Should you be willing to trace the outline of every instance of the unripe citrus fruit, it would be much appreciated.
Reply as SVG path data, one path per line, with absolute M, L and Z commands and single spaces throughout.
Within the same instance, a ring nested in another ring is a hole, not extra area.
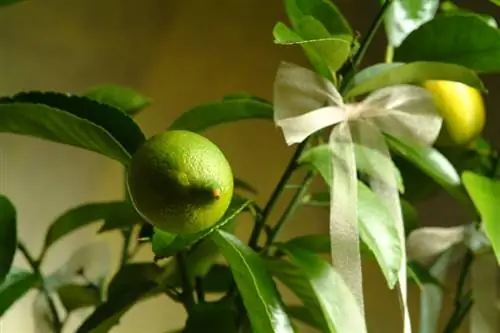
M 193 132 L 178 130 L 162 132 L 150 138 L 144 144 L 133 156 L 128 168 L 127 184 L 131 200 L 138 212 L 149 222 L 161 230 L 176 234 L 191 234 L 208 228 L 215 224 L 224 214 L 228 208 L 233 194 L 233 176 L 230 165 L 221 151 L 216 145 L 206 138 Z
M 438 110 L 443 118 L 443 127 L 436 143 L 437 146 L 465 146 L 475 139 L 483 130 L 485 123 L 485 109 L 483 99 L 480 92 L 476 89 L 462 83 L 450 81 L 441 81 L 431 80 L 423 83 L 422 86 L 432 93 Z

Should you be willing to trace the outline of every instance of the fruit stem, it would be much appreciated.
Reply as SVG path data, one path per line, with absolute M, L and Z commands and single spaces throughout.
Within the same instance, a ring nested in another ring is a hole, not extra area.
M 180 299 L 182 303 L 183 303 L 185 307 L 188 314 L 190 310 L 195 304 L 193 292 L 193 288 L 191 282 L 189 278 L 187 262 L 186 257 L 186 252 L 182 251 L 176 255 L 176 258 L 179 269 L 181 279 L 182 287 L 182 293 Z
M 387 63 L 391 63 L 393 62 L 394 52 L 394 48 L 392 46 L 388 45 L 386 48 L 385 58 L 385 62 Z
M 214 189 L 213 188 L 212 194 L 215 199 L 219 199 L 221 195 L 221 190 L 218 188 Z

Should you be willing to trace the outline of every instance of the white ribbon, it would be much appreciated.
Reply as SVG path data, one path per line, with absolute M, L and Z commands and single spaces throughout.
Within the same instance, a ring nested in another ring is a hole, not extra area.
M 444 228 L 440 227 L 428 227 L 415 230 L 408 236 L 408 258 L 416 261 L 425 266 L 429 266 L 443 253 L 450 248 L 457 245 L 462 244 L 468 247 L 474 254 L 474 259 L 471 268 L 471 283 L 473 303 L 470 315 L 470 333 L 498 333 L 500 330 L 500 325 L 498 316 L 500 312 L 497 306 L 498 292 L 498 264 L 495 255 L 492 253 L 490 244 L 484 233 L 478 230 L 473 225 L 461 226 Z M 464 252 L 460 255 L 463 259 Z
M 362 288 L 362 278 L 357 219 L 357 180 L 354 144 L 378 154 L 365 153 L 363 157 L 370 167 L 370 187 L 382 199 L 395 221 L 402 249 L 405 243 L 405 235 L 398 190 L 398 183 L 389 151 L 384 139 L 383 132 L 404 141 L 419 145 L 431 145 L 437 137 L 441 128 L 442 120 L 435 108 L 432 97 L 424 88 L 408 85 L 399 85 L 378 90 L 359 103 L 345 104 L 340 94 L 332 83 L 310 70 L 287 63 L 282 63 L 279 67 L 274 86 L 274 119 L 277 126 L 281 127 L 288 145 L 301 142 L 310 135 L 326 127 L 334 125 L 329 140 L 333 161 L 333 178 L 331 184 L 330 229 L 332 262 L 356 298 L 364 318 L 364 304 Z M 410 319 L 407 307 L 406 284 L 406 256 L 403 250 L 400 270 L 398 276 L 401 302 L 404 320 L 404 333 L 411 333 Z

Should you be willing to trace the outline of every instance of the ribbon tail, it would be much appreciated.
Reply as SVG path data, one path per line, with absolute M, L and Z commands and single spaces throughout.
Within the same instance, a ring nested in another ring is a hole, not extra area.
M 387 146 L 384 138 L 378 127 L 369 120 L 366 120 L 353 123 L 353 137 L 360 142 L 363 148 L 377 152 L 379 157 L 375 159 L 370 163 L 373 170 L 369 178 L 369 183 L 371 188 L 384 203 L 388 211 L 393 218 L 395 228 L 398 234 L 400 247 L 400 253 L 401 259 L 398 271 L 398 282 L 399 296 L 404 325 L 404 333 L 411 333 L 411 322 L 408 308 L 407 297 L 407 262 L 405 241 L 406 237 L 398 189 L 398 181 L 393 170 L 394 166 Z M 365 154 L 368 160 L 373 159 L 374 154 Z
M 473 305 L 471 310 L 470 325 L 470 333 L 496 333 L 500 332 L 499 318 L 499 310 L 497 306 L 498 278 L 498 267 L 495 255 L 488 253 L 476 255 L 471 269 L 472 277 L 472 289 Z
M 333 177 L 331 185 L 330 229 L 331 252 L 333 265 L 344 281 L 358 303 L 363 323 L 353 323 L 351 327 L 363 327 L 363 331 L 356 331 L 356 333 L 367 333 L 365 318 L 364 301 L 363 295 L 361 258 L 357 217 L 357 179 L 354 148 L 352 141 L 348 123 L 344 122 L 339 124 L 334 128 L 330 137 L 330 146 L 333 154 L 332 171 Z

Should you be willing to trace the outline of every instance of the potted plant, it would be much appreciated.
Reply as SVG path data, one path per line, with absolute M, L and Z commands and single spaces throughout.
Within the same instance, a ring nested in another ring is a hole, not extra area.
M 284 61 L 277 69 L 272 102 L 247 94 L 229 92 L 219 100 L 190 109 L 168 126 L 168 131 L 147 138 L 133 117 L 148 107 L 149 99 L 125 87 L 102 85 L 82 94 L 30 91 L 0 98 L 0 131 L 35 137 L 96 152 L 121 163 L 126 172 L 124 200 L 109 202 L 88 202 L 62 213 L 48 228 L 41 253 L 33 256 L 18 236 L 15 203 L 0 195 L 0 316 L 29 291 L 36 289 L 37 331 L 61 333 L 69 315 L 79 308 L 92 307 L 92 313 L 83 320 L 76 333 L 109 332 L 129 309 L 146 299 L 164 294 L 185 308 L 188 320 L 177 332 L 298 332 L 298 320 L 322 332 L 368 333 L 364 312 L 360 258 L 377 261 L 390 289 L 398 289 L 404 333 L 411 332 L 412 321 L 420 333 L 457 332 L 468 317 L 472 333 L 499 333 L 497 288 L 500 247 L 500 225 L 496 220 L 500 212 L 499 154 L 481 134 L 487 118 L 482 96 L 487 92 L 480 76 L 500 72 L 500 32 L 493 17 L 462 8 L 448 1 L 383 0 L 368 30 L 359 34 L 330 0 L 284 0 L 289 23 L 278 22 L 273 29 L 275 44 L 302 48 L 311 66 L 304 68 Z M 247 119 L 272 120 L 283 134 L 285 144 L 297 147 L 266 205 L 261 206 L 253 200 L 254 188 L 232 172 L 230 163 L 219 148 L 202 135 L 208 128 Z M 48 277 L 39 269 L 52 245 L 75 230 L 95 222 L 103 222 L 100 231 L 119 230 L 124 240 L 119 270 L 110 274 L 104 270 L 90 277 L 86 257 L 101 250 L 92 246 L 79 249 L 66 264 Z M 443 190 L 470 213 L 470 224 L 447 228 L 419 227 L 414 203 Z M 330 232 L 281 240 L 276 238 L 296 211 L 306 204 L 330 211 Z M 387 41 L 385 58 L 374 64 L 361 65 L 378 30 L 385 29 Z M 406 291 L 408 283 L 417 283 L 421 290 L 421 312 L 419 318 L 409 315 Z M 241 215 L 251 215 L 254 229 L 245 240 L 232 234 Z M 295 192 L 282 215 L 275 222 L 269 218 L 284 191 Z M 438 326 L 443 297 L 454 297 L 454 309 L 443 328 Z M 302 302 L 300 306 L 285 304 L 275 284 L 285 284 Z M 444 285 L 448 269 L 457 263 L 462 267 L 456 290 Z M 152 247 L 150 262 L 131 262 L 138 249 L 145 245 Z M 32 267 L 28 271 L 13 266 L 13 257 L 19 250 Z M 313 191 L 310 186 L 315 178 L 323 179 L 326 191 Z M 304 175 L 299 186 L 289 186 L 293 174 Z M 0 0 L 0 5 L 12 5 L 16 0 Z M 59 311 L 55 301 L 61 303 L 65 311 Z

